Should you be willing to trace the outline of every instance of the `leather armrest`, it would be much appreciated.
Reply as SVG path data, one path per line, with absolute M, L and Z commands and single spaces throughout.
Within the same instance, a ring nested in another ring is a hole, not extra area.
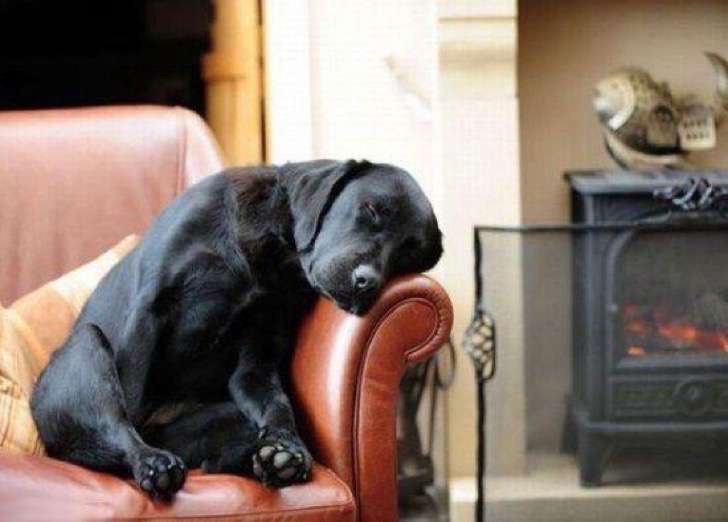
M 379 522 L 397 519 L 397 466 L 396 415 L 400 380 L 408 364 L 426 359 L 445 343 L 452 327 L 452 306 L 446 293 L 438 283 L 423 275 L 412 275 L 393 280 L 384 290 L 371 310 L 363 317 L 354 316 L 339 309 L 327 299 L 320 299 L 302 324 L 293 358 L 291 385 L 300 429 L 316 460 L 334 470 L 351 488 L 357 501 L 360 521 Z

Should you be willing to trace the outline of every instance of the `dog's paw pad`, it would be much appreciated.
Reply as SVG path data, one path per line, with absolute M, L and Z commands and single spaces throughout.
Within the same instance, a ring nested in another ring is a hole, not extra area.
M 279 451 L 274 455 L 273 460 L 273 464 L 276 469 L 283 469 L 286 465 L 293 457 L 289 452 L 285 451 Z
M 312 463 L 312 459 L 301 442 L 292 439 L 287 441 L 272 442 L 268 441 L 261 442 L 259 449 L 253 454 L 253 471 L 256 477 L 265 484 L 276 487 L 281 487 L 308 480 Z
M 134 471 L 134 476 L 141 489 L 148 493 L 152 496 L 157 498 L 168 499 L 181 488 L 184 483 L 186 476 L 186 468 L 181 459 L 168 452 L 159 451 L 142 458 Z
M 273 455 L 276 451 L 276 448 L 272 446 L 265 446 L 260 449 L 259 448 L 258 455 L 259 457 L 264 460 L 268 460 L 272 454 Z

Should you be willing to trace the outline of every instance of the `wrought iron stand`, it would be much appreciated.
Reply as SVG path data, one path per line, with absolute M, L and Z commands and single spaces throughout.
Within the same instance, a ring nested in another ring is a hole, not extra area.
M 477 386 L 477 434 L 478 438 L 477 463 L 477 500 L 475 513 L 477 522 L 485 522 L 485 488 L 486 454 L 486 436 L 485 432 L 486 410 L 485 383 L 495 374 L 496 351 L 495 353 L 496 332 L 494 319 L 482 304 L 482 284 L 480 273 L 482 254 L 479 234 L 477 228 L 474 231 L 475 265 L 475 310 L 472 320 L 465 333 L 463 341 L 463 349 L 470 358 L 474 367 Z

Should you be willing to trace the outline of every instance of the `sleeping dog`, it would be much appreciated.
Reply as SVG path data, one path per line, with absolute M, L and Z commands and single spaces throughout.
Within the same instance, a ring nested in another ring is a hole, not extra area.
M 360 315 L 368 310 L 386 281 L 397 274 L 425 271 L 434 266 L 442 254 L 441 235 L 430 203 L 409 173 L 393 166 L 366 162 L 321 160 L 280 166 L 231 169 L 208 178 L 185 191 L 160 214 L 139 245 L 110 271 L 88 300 L 65 343 L 55 353 L 37 383 L 32 399 L 32 413 L 49 456 L 134 478 L 141 488 L 154 497 L 168 498 L 183 486 L 187 467 L 202 467 L 205 471 L 247 474 L 278 488 L 308 479 L 313 459 L 298 434 L 290 401 L 285 392 L 287 368 L 299 320 L 320 294 L 348 312 Z

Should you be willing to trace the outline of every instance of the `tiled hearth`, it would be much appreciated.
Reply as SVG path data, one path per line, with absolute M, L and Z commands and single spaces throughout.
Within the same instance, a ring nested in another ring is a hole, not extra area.
M 628 522 L 635 520 L 642 522 L 725 522 L 728 512 L 728 489 L 724 469 L 728 463 L 728 459 L 719 460 L 657 455 L 636 459 L 634 455 L 616 456 L 605 477 L 611 484 L 598 488 L 583 488 L 579 486 L 577 461 L 573 456 L 550 453 L 532 453 L 528 455 L 529 469 L 527 474 L 519 476 L 490 477 L 487 482 L 488 500 L 488 520 L 496 522 Z M 469 507 L 475 493 L 471 480 L 454 481 L 451 488 L 452 520 L 473 520 Z M 655 481 L 655 472 L 671 477 L 669 481 Z

